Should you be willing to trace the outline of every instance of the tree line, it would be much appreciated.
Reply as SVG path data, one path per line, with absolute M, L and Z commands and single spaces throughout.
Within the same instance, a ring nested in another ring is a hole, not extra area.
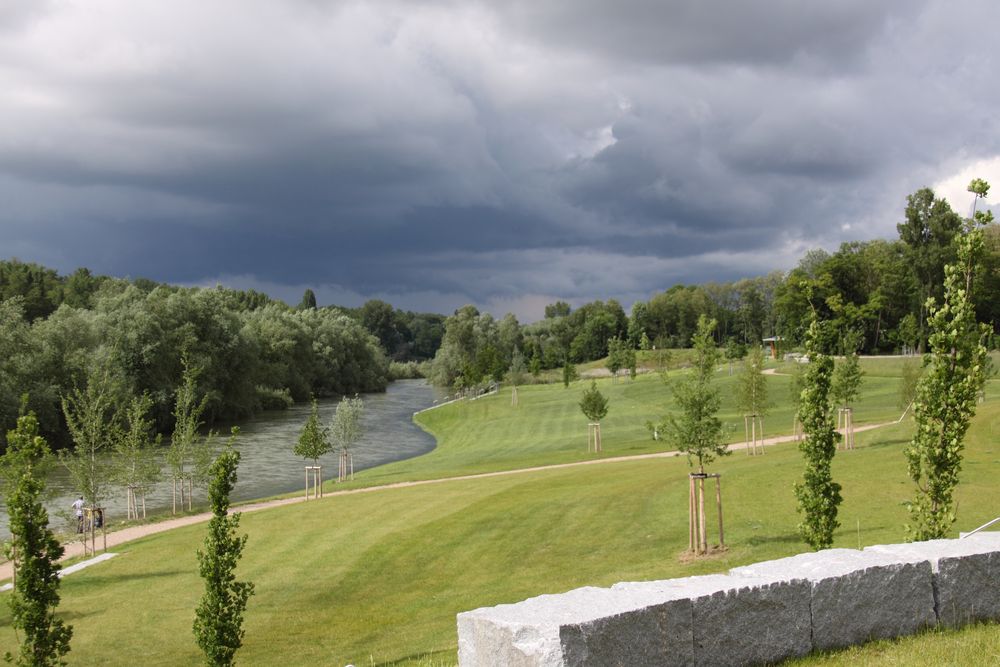
M 691 348 L 701 316 L 717 322 L 713 335 L 715 342 L 734 350 L 759 344 L 765 337 L 779 337 L 784 348 L 801 347 L 807 342 L 809 324 L 814 316 L 830 324 L 829 331 L 837 333 L 823 339 L 824 351 L 835 354 L 921 352 L 927 349 L 929 334 L 928 298 L 940 302 L 944 295 L 945 267 L 958 261 L 958 247 L 963 234 L 963 218 L 928 187 L 908 195 L 896 239 L 845 242 L 834 252 L 810 250 L 792 270 L 729 282 L 712 282 L 700 285 L 676 285 L 632 305 L 629 315 L 616 299 L 589 302 L 575 309 L 562 300 L 546 306 L 544 320 L 521 326 L 510 313 L 499 320 L 470 306 L 462 307 L 444 322 L 444 336 L 430 375 L 436 383 L 461 387 L 528 371 L 535 372 L 604 358 L 619 340 L 630 349 Z M 982 228 L 982 251 L 970 283 L 976 319 L 988 325 L 992 336 L 1000 324 L 1000 227 L 989 223 Z
M 72 438 L 62 410 L 62 400 L 85 385 L 97 367 L 113 376 L 129 395 L 150 397 L 149 415 L 157 432 L 169 432 L 174 424 L 173 405 L 183 375 L 182 358 L 200 370 L 199 384 L 206 396 L 202 419 L 208 424 L 247 417 L 266 409 L 282 408 L 315 395 L 322 397 L 384 390 L 389 380 L 389 362 L 378 340 L 357 319 L 337 308 L 294 308 L 253 290 L 241 291 L 219 288 L 182 288 L 145 281 L 95 277 L 83 268 L 66 278 L 49 269 L 12 260 L 0 262 L 0 434 L 12 428 L 21 409 L 22 396 L 28 395 L 27 410 L 36 414 L 44 436 L 56 449 L 66 447 Z

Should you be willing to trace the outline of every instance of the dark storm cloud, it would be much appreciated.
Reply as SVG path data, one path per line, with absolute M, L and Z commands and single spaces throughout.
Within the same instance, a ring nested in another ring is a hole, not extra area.
M 830 3 L 805 3 L 794 0 L 770 0 L 766 2 L 733 2 L 729 0 L 702 0 L 698 2 L 671 0 L 622 0 L 614 3 L 601 0 L 562 0 L 551 2 L 518 0 L 504 4 L 501 12 L 518 30 L 572 49 L 596 49 L 613 57 L 639 60 L 656 64 L 688 65 L 710 63 L 786 66 L 790 61 L 817 59 L 837 68 L 851 63 L 866 51 L 872 39 L 880 33 L 892 10 L 916 11 L 920 3 L 874 2 L 867 0 L 848 0 Z
M 993 25 L 999 12 L 992 3 L 791 2 L 526 2 L 132 2 L 97 0 L 85 3 L 4 3 L 0 18 L 0 255 L 45 262 L 65 271 L 84 264 L 96 271 L 189 283 L 265 288 L 290 299 L 308 285 L 329 299 L 355 303 L 376 295 L 406 306 L 450 310 L 466 301 L 537 316 L 546 299 L 643 298 L 676 282 L 730 279 L 790 266 L 810 247 L 894 234 L 906 194 L 1000 155 L 999 94 L 986 75 L 996 67 L 991 41 L 974 27 Z

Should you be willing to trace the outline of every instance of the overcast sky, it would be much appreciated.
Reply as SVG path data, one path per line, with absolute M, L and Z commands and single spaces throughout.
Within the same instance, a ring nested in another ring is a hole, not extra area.
M 995 43 L 1000 7 L 994 0 L 926 2 L 739 0 L 561 0 L 348 2 L 317 0 L 1 0 L 0 5 L 0 257 L 40 262 L 66 273 L 81 265 L 99 273 L 180 283 L 253 287 L 296 304 L 306 286 L 315 290 L 320 304 L 357 305 L 375 296 L 407 309 L 449 312 L 466 303 L 532 321 L 547 302 L 616 297 L 627 306 L 673 284 L 734 279 L 792 267 L 809 247 L 835 248 L 845 240 L 895 237 L 907 195 L 925 184 L 936 188 L 964 215 L 971 201 L 963 189 L 974 174 L 994 182 L 1000 200 L 1000 93 Z

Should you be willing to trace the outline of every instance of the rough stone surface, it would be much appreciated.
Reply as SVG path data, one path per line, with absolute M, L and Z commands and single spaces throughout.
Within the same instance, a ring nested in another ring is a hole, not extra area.
M 935 540 L 906 544 L 872 546 L 864 550 L 887 555 L 900 560 L 927 561 L 933 569 L 936 602 L 935 606 L 938 622 L 945 626 L 956 627 L 975 620 L 1000 620 L 1000 532 L 983 532 L 959 540 Z
M 809 583 L 803 580 L 777 581 L 773 579 L 722 575 L 709 575 L 662 581 L 615 584 L 613 589 L 648 593 L 652 595 L 686 596 L 691 600 L 694 663 L 698 665 L 746 665 L 774 662 L 787 658 L 804 655 L 810 651 Z
M 839 648 L 878 638 L 890 638 L 913 633 L 936 622 L 931 565 L 927 561 L 903 562 L 887 554 L 846 549 L 830 549 L 732 569 L 730 574 L 778 579 L 801 578 L 811 583 L 810 609 L 812 629 L 812 648 L 819 650 Z
M 515 604 L 479 609 L 458 615 L 459 665 L 555 666 L 560 665 L 691 665 L 691 602 L 681 593 L 674 596 L 653 594 L 641 591 L 621 591 L 588 587 L 557 595 L 544 595 Z
M 825 649 L 911 633 L 937 621 L 952 626 L 979 619 L 1000 620 L 1000 533 L 992 532 L 961 539 L 869 547 L 864 550 L 832 549 L 733 569 L 730 575 L 713 575 L 660 581 L 619 583 L 609 589 L 586 587 L 558 595 L 545 595 L 514 604 L 479 609 L 458 615 L 459 663 L 463 666 L 555 667 L 566 665 L 744 665 L 776 662 L 808 653 L 812 648 Z

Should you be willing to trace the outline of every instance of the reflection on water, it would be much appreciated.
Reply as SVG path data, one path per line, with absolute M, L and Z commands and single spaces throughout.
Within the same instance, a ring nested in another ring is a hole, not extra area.
M 236 443 L 241 455 L 237 484 L 231 497 L 236 502 L 302 489 L 304 485 L 304 464 L 312 465 L 291 452 L 310 410 L 309 404 L 300 404 L 283 411 L 267 412 L 239 425 L 242 431 Z M 422 380 L 402 380 L 390 384 L 384 394 L 364 394 L 363 437 L 352 449 L 355 471 L 419 455 L 434 449 L 434 439 L 412 423 L 412 414 L 431 405 L 441 394 Z M 58 465 L 49 481 L 49 489 L 54 495 L 47 504 L 51 524 L 59 529 L 68 526 L 70 506 L 77 494 L 63 468 Z M 167 466 L 163 463 L 164 479 L 146 498 L 147 514 L 168 513 L 173 502 Z M 125 517 L 125 493 L 116 488 L 105 504 L 109 520 L 113 522 Z M 336 478 L 338 454 L 333 452 L 319 459 L 324 479 Z M 337 400 L 331 399 L 318 402 L 321 421 L 329 426 L 335 412 Z M 0 538 L 9 537 L 7 514 L 0 509 Z M 220 446 L 225 443 L 229 428 L 220 424 L 217 442 Z M 195 500 L 204 502 L 204 493 L 196 490 Z

